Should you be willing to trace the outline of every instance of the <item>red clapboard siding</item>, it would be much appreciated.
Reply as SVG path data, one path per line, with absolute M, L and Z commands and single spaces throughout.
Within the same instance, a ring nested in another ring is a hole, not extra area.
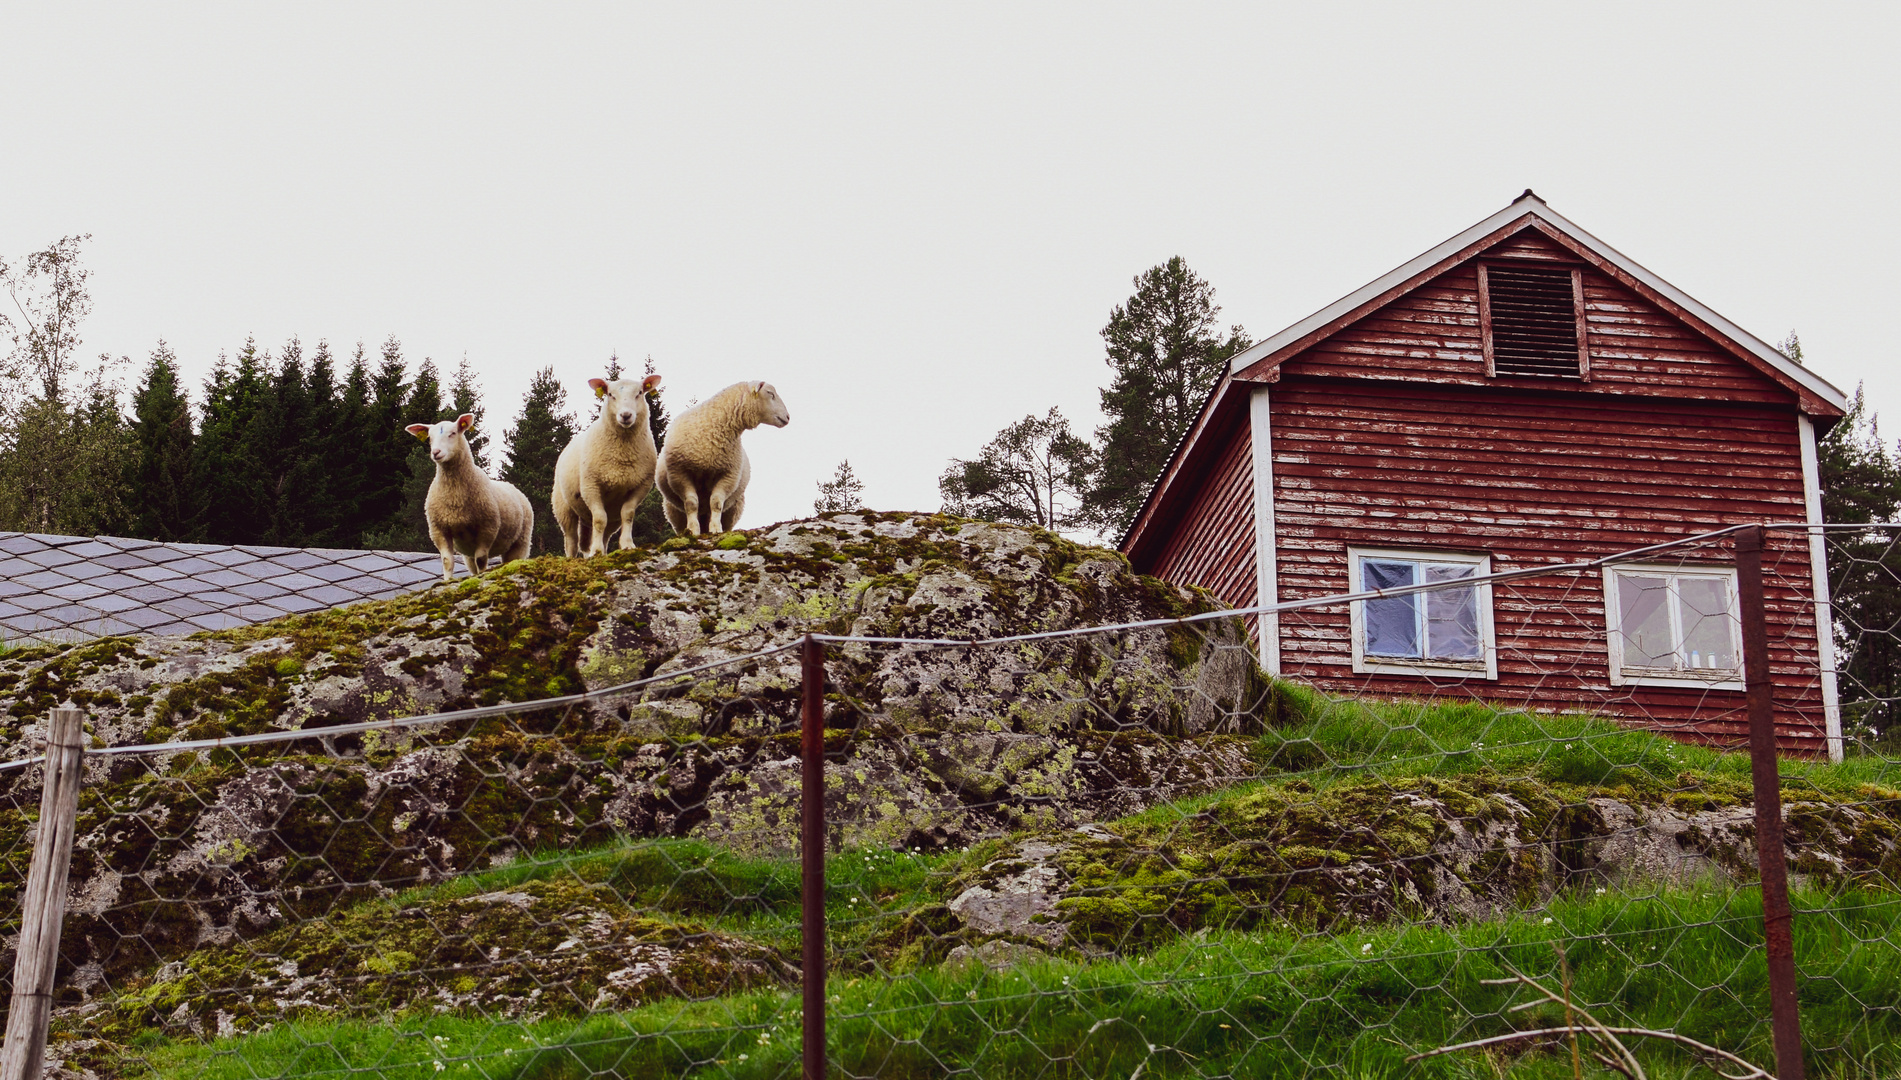
M 1780 406 L 1606 394 L 1595 384 L 1570 384 L 1568 393 L 1473 386 L 1301 377 L 1291 363 L 1272 393 L 1273 480 L 1279 596 L 1282 601 L 1348 592 L 1348 545 L 1489 552 L 1496 570 L 1588 559 L 1734 524 L 1805 518 L 1796 418 L 1786 394 Z M 1535 579 L 1494 588 L 1498 681 L 1354 674 L 1344 608 L 1282 617 L 1282 673 L 1332 689 L 1392 696 L 1458 695 L 1543 709 L 1583 709 L 1616 715 L 1689 738 L 1733 742 L 1747 738 L 1742 691 L 1609 686 L 1602 577 L 1595 573 Z M 1786 748 L 1820 753 L 1824 728 L 1815 674 L 1816 638 L 1805 538 L 1773 532 L 1768 540 L 1771 664 Z M 1726 542 L 1684 556 L 1694 562 L 1733 565 L 1733 548 Z
M 1528 389 L 1548 388 L 1554 380 L 1526 377 L 1486 377 L 1483 358 L 1475 266 L 1469 263 L 1453 269 L 1339 331 L 1280 365 L 1281 376 L 1369 378 Z M 1787 391 L 1597 269 L 1586 266 L 1583 275 L 1592 392 L 1607 394 L 1784 404 L 1790 400 Z M 1523 230 L 1485 252 L 1481 258 L 1524 258 L 1580 264 L 1573 254 L 1534 230 Z
M 1220 437 L 1222 449 L 1202 476 L 1189 478 L 1194 487 L 1183 516 L 1148 573 L 1176 582 L 1204 586 L 1231 607 L 1253 606 L 1256 602 L 1255 536 L 1250 432 L 1244 416 L 1243 422 L 1231 426 Z

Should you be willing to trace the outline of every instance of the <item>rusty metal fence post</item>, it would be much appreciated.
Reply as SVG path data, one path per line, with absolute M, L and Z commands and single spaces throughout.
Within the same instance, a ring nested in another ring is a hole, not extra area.
M 808 635 L 802 641 L 801 788 L 801 889 L 803 936 L 802 976 L 803 1006 L 802 1024 L 803 1074 L 805 1080 L 824 1080 L 826 1073 L 825 1011 L 826 1007 L 824 744 L 823 715 L 825 671 L 825 649 L 823 643 Z
M 83 775 L 83 713 L 78 708 L 62 707 L 51 711 L 43 773 L 42 805 L 22 905 L 22 919 L 4 1045 L 0 1050 L 0 1080 L 40 1080 L 47 1038 L 74 834 L 78 795 Z
M 1801 1080 L 1804 1075 L 1792 936 L 1792 913 L 1788 894 L 1772 682 L 1770 672 L 1762 566 L 1763 528 L 1756 526 L 1737 533 L 1735 543 L 1741 613 L 1746 696 L 1749 721 L 1753 795 L 1773 1033 L 1778 1080 Z

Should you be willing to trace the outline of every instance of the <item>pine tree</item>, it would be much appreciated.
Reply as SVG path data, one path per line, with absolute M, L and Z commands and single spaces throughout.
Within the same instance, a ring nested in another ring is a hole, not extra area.
M 1089 520 L 1083 502 L 1093 464 L 1089 444 L 1073 434 L 1061 411 L 1053 407 L 1043 419 L 1030 415 L 1002 430 L 974 460 L 954 460 L 939 481 L 944 513 L 989 520 L 1036 525 L 1057 531 L 1084 527 Z
M 416 440 L 406 432 L 410 390 L 399 341 L 392 335 L 382 346 L 380 359 L 369 379 L 369 399 L 360 418 L 358 431 L 362 450 L 359 492 L 355 515 L 361 531 L 354 544 L 370 544 L 365 537 L 384 536 L 400 529 L 399 518 L 405 507 L 407 484 L 412 474 L 409 459 Z
M 133 436 L 136 448 L 129 484 L 135 508 L 130 531 L 133 536 L 168 542 L 187 541 L 192 534 L 194 505 L 191 469 L 193 433 L 187 392 L 181 386 L 176 356 L 162 339 L 152 352 L 140 386 L 133 400 Z
M 300 339 L 293 337 L 280 352 L 275 370 L 271 374 L 267 392 L 245 435 L 243 456 L 257 485 L 257 500 L 262 517 L 259 526 L 259 543 L 281 546 L 304 546 L 310 542 L 308 474 L 321 466 L 308 455 L 305 438 L 314 414 Z
M 1101 391 L 1101 405 L 1109 422 L 1097 430 L 1099 464 L 1085 503 L 1092 523 L 1107 533 L 1124 533 L 1133 522 L 1162 469 L 1224 371 L 1228 360 L 1249 345 L 1246 333 L 1238 324 L 1221 335 L 1212 285 L 1195 275 L 1179 256 L 1135 278 L 1135 292 L 1125 305 L 1116 306 L 1101 333 L 1107 348 L 1106 362 L 1115 372 L 1111 386 Z
M 331 416 L 321 435 L 322 458 L 327 464 L 326 500 L 322 512 L 313 517 L 314 545 L 335 548 L 358 548 L 368 525 L 361 510 L 367 486 L 365 476 L 373 448 L 365 444 L 372 391 L 367 351 L 363 343 L 358 341 L 334 404 L 326 408 Z
M 485 411 L 481 399 L 480 384 L 465 355 L 458 365 L 450 389 L 450 398 L 439 419 L 454 419 L 464 414 L 474 415 L 475 425 L 465 434 L 475 464 L 485 472 L 489 472 L 488 450 L 490 439 L 485 426 Z
M 663 500 L 657 489 L 648 492 L 637 508 L 633 521 L 627 528 L 632 543 L 643 545 L 657 544 L 673 533 L 665 515 Z M 664 445 L 669 418 L 662 399 L 662 386 L 657 384 L 646 395 L 649 413 L 649 423 L 657 451 Z M 656 375 L 653 358 L 649 354 L 644 361 L 644 377 Z M 610 368 L 618 372 L 619 363 L 617 357 L 610 360 Z
M 348 486 L 348 480 L 338 474 L 334 456 L 339 440 L 342 410 L 334 362 L 327 341 L 319 340 L 310 358 L 306 378 L 309 418 L 303 431 L 296 433 L 304 509 L 305 545 L 326 546 L 332 539 L 337 522 L 344 515 L 338 501 Z
M 401 508 L 393 518 L 365 534 L 364 546 L 377 549 L 429 551 L 436 549 L 428 531 L 426 513 L 427 494 L 434 479 L 435 467 L 427 446 L 404 433 L 408 446 Z M 431 359 L 425 358 L 418 371 L 404 408 L 403 427 L 415 424 L 433 424 L 445 418 L 439 374 Z
M 199 435 L 193 447 L 192 488 L 196 498 L 194 535 L 201 541 L 224 544 L 259 543 L 263 529 L 258 477 L 246 455 L 248 436 L 266 395 L 266 374 L 253 340 L 248 338 L 233 367 L 222 353 L 205 386 L 203 416 Z
M 561 532 L 552 515 L 551 498 L 554 469 L 559 453 L 576 434 L 574 415 L 566 411 L 566 393 L 550 366 L 539 370 L 531 381 L 520 415 L 504 435 L 507 461 L 500 478 L 516 486 L 529 498 L 536 518 L 531 554 L 563 551 Z
M 841 461 L 831 480 L 818 482 L 819 495 L 814 504 L 814 513 L 857 510 L 863 508 L 862 493 L 863 485 L 847 461 Z

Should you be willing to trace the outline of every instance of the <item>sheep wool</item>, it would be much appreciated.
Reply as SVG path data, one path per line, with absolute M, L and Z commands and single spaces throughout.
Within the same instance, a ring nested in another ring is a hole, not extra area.
M 491 555 L 502 554 L 504 563 L 527 558 L 533 526 L 533 509 L 527 498 L 511 484 L 489 478 L 474 462 L 464 433 L 474 425 L 474 415 L 464 413 L 456 420 L 406 426 L 408 432 L 428 444 L 437 468 L 424 505 L 430 536 L 441 556 L 444 582 L 454 581 L 454 554 L 462 552 L 469 575 L 484 571 Z
M 553 513 L 562 531 L 566 556 L 605 554 L 607 535 L 618 528 L 622 550 L 632 545 L 632 522 L 639 504 L 653 486 L 657 457 L 649 422 L 648 396 L 662 380 L 657 374 L 641 380 L 589 379 L 589 385 L 602 402 L 601 416 L 569 442 L 556 462 L 551 500 Z
M 739 440 L 743 433 L 762 424 L 783 428 L 789 421 L 789 412 L 774 387 L 763 381 L 735 383 L 677 417 L 670 425 L 654 479 L 663 497 L 668 520 L 676 532 L 695 536 L 732 530 L 743 510 L 745 493 L 750 477 L 750 462 Z

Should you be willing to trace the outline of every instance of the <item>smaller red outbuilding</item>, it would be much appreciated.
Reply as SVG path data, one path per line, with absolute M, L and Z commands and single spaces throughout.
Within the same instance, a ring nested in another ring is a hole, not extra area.
M 1529 191 L 1503 210 L 1235 357 L 1121 545 L 1137 570 L 1208 588 L 1233 606 L 1251 606 L 1594 558 L 1748 522 L 1821 520 L 1815 435 L 1847 410 L 1840 390 L 1563 218 Z M 1540 709 L 1606 712 L 1688 737 L 1728 742 L 1746 739 L 1734 562 L 1726 544 L 1592 573 L 1380 600 L 1260 620 L 1263 666 L 1328 688 L 1395 696 L 1456 693 Z M 1826 620 L 1825 545 L 1800 531 L 1771 533 L 1765 559 L 1782 568 L 1768 595 L 1780 729 L 1789 749 L 1840 756 L 1840 728 Z

